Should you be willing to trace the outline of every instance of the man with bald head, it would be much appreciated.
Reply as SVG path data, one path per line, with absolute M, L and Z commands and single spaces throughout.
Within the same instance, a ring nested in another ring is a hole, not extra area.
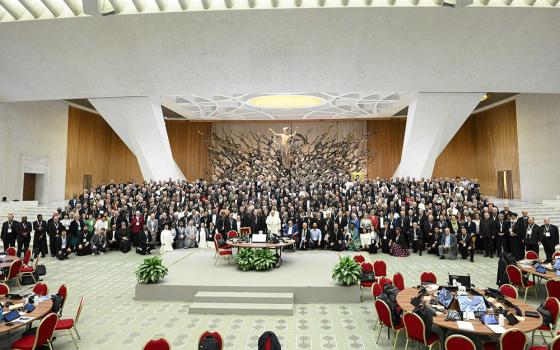
M 539 243 L 541 239 L 541 230 L 540 226 L 534 223 L 534 218 L 529 216 L 527 223 L 527 228 L 524 235 L 522 235 L 522 243 L 524 243 L 526 251 L 533 251 L 539 254 Z
M 541 240 L 543 247 L 545 251 L 546 257 L 547 260 L 551 259 L 555 251 L 555 247 L 559 242 L 559 235 L 558 226 L 550 224 L 550 219 L 545 217 L 544 223 L 541 227 L 541 234 L 542 232 Z
M 16 234 L 19 223 L 14 220 L 14 215 L 9 212 L 7 221 L 3 223 L 1 231 L 1 240 L 3 241 L 4 249 L 5 251 L 9 247 L 15 247 L 16 238 Z

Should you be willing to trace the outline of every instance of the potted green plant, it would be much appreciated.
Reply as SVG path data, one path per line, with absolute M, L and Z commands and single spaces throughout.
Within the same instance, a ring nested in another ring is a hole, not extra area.
M 255 257 L 255 253 L 254 249 L 242 248 L 235 257 L 235 262 L 238 268 L 242 270 L 243 271 L 247 271 L 252 269 L 255 267 L 254 263 Z
M 166 266 L 164 266 L 162 258 L 158 256 L 146 258 L 138 268 L 135 272 L 136 278 L 137 276 L 138 283 L 147 284 L 156 283 L 163 278 L 168 274 L 168 270 Z
M 255 269 L 258 271 L 262 271 L 267 270 L 275 266 L 278 260 L 276 255 L 274 251 L 270 249 L 260 249 L 255 252 L 254 263 Z
M 332 274 L 332 278 L 339 283 L 346 286 L 355 285 L 359 281 L 361 274 L 361 266 L 349 256 L 339 256 L 339 262 L 334 266 Z

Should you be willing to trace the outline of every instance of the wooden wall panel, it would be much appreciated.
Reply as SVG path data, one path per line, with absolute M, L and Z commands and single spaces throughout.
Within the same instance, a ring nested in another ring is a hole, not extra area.
M 212 129 L 212 123 L 206 122 L 172 121 L 168 120 L 166 123 L 169 139 L 174 159 L 187 179 L 191 180 L 201 178 L 210 179 L 210 164 L 208 156 L 208 147 Z
M 474 136 L 475 124 L 475 120 L 471 115 L 465 122 L 436 160 L 433 173 L 433 176 L 442 177 L 448 177 L 465 176 L 471 178 L 476 178 L 476 168 L 477 160 Z
M 400 161 L 401 157 L 403 143 L 406 124 L 406 118 L 394 118 L 392 119 L 370 120 L 367 122 L 368 142 L 368 152 L 370 156 L 368 163 L 367 171 L 370 178 L 381 177 L 391 177 L 394 173 Z

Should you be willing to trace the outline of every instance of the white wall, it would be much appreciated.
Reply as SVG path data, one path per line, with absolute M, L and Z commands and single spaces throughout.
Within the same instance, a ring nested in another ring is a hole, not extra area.
M 521 198 L 525 200 L 531 200 L 554 199 L 560 192 L 560 94 L 522 94 L 516 98 L 516 105 L 518 138 L 521 193 Z
M 57 202 L 64 199 L 67 144 L 67 129 L 68 107 L 65 103 L 57 101 L 36 102 L 0 103 L 0 197 L 5 197 L 9 200 L 22 200 L 24 163 L 22 159 L 48 158 L 48 168 L 36 171 L 46 171 L 46 185 L 43 195 L 39 195 L 38 199 L 46 198 L 45 202 Z M 41 190 L 41 185 L 35 189 Z

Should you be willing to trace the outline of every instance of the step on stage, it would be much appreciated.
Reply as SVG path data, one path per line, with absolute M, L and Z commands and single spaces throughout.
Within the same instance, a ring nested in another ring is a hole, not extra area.
M 276 268 L 266 271 L 250 271 L 244 272 L 236 268 L 232 259 L 229 265 L 224 258 L 214 265 L 214 251 L 207 249 L 185 249 L 164 254 L 164 261 L 169 270 L 168 276 L 158 284 L 137 284 L 135 291 L 135 300 L 173 301 L 194 302 L 191 306 L 191 312 L 210 313 L 236 313 L 271 314 L 269 307 L 276 307 L 277 314 L 291 314 L 291 310 L 287 311 L 287 306 L 296 303 L 360 303 L 360 290 L 358 286 L 346 287 L 336 284 L 331 277 L 332 268 L 338 262 L 338 253 L 330 251 L 307 251 L 287 252 L 282 253 L 283 262 L 280 268 Z M 220 312 L 212 312 L 213 302 L 220 302 Z M 253 306 L 249 313 L 242 304 L 251 302 Z

